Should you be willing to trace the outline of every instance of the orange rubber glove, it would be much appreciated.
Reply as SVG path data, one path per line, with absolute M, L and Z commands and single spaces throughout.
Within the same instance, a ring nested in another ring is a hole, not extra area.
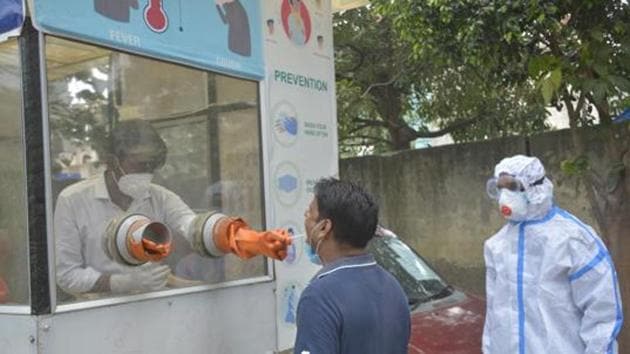
M 172 237 L 167 226 L 158 222 L 151 221 L 147 218 L 134 222 L 131 226 L 126 239 L 127 248 L 130 254 L 136 259 L 143 262 L 158 262 L 166 258 L 171 253 L 172 243 Z M 136 235 L 136 232 L 142 232 L 142 235 Z
M 216 246 L 225 253 L 230 252 L 243 259 L 248 259 L 258 255 L 263 255 L 276 260 L 283 260 L 287 255 L 287 249 L 292 241 L 288 232 L 281 229 L 260 232 L 250 229 L 246 222 L 239 218 L 226 218 L 218 222 L 218 226 L 215 230 L 213 239 Z

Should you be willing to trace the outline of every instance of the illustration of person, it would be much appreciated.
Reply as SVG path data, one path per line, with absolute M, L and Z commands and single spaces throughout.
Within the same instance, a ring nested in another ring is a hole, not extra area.
M 292 243 L 287 250 L 287 256 L 284 261 L 285 262 L 289 264 L 293 264 L 296 261 L 297 257 L 297 251 L 296 244 Z M 293 228 L 289 227 L 288 230 L 290 236 L 293 237 L 295 236 L 295 232 L 294 232 Z
M 130 22 L 130 14 L 131 8 L 135 9 L 139 8 L 138 0 L 94 0 L 94 8 L 96 12 L 112 20 L 126 23 Z
M 286 299 L 287 305 L 287 307 L 284 319 L 286 323 L 296 324 L 296 301 L 295 286 L 291 286 L 290 288 L 285 289 L 285 296 L 287 291 L 288 292 L 287 301 Z
M 288 0 L 291 10 L 288 16 L 289 37 L 295 44 L 300 45 L 304 45 L 306 41 L 306 31 L 303 19 L 301 13 L 302 0 Z
M 251 38 L 249 20 L 245 9 L 239 0 L 214 0 L 220 17 L 224 24 L 228 25 L 228 47 L 231 52 L 247 57 L 251 56 Z
M 273 36 L 274 32 L 274 20 L 272 19 L 268 19 L 266 23 L 267 24 L 268 34 L 271 36 Z

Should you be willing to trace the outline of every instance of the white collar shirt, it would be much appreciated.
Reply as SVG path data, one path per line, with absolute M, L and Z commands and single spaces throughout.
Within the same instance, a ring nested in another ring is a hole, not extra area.
M 63 289 L 72 293 L 83 293 L 91 290 L 101 275 L 130 272 L 133 268 L 117 264 L 108 258 L 102 247 L 104 234 L 108 224 L 111 220 L 127 213 L 140 213 L 155 221 L 165 223 L 173 232 L 189 238 L 188 228 L 196 214 L 174 193 L 158 185 L 152 184 L 146 196 L 141 199 L 133 200 L 127 211 L 123 210 L 111 201 L 105 182 L 104 173 L 80 182 L 63 189 L 58 198 L 54 214 L 54 229 L 56 253 L 56 274 L 58 285 Z

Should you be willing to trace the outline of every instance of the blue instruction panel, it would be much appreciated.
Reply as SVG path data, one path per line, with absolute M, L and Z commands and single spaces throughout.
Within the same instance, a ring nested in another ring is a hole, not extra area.
M 34 20 L 36 27 L 47 33 L 56 34 L 167 60 L 189 64 L 210 70 L 252 79 L 261 79 L 264 75 L 261 33 L 261 9 L 259 0 L 34 0 Z

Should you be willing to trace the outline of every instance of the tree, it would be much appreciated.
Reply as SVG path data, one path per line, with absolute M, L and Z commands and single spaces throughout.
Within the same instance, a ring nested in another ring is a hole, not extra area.
M 567 108 L 570 121 L 575 156 L 563 163 L 564 171 L 579 178 L 586 184 L 591 207 L 601 233 L 608 242 L 622 279 L 629 279 L 630 269 L 629 243 L 630 217 L 630 148 L 626 145 L 615 143 L 614 129 L 610 129 L 613 118 L 630 104 L 630 8 L 626 0 L 543 1 L 539 0 L 498 1 L 482 0 L 475 1 L 419 0 L 372 0 L 377 12 L 395 19 L 394 24 L 398 33 L 413 50 L 419 61 L 436 61 L 455 68 L 465 67 L 491 77 L 507 87 L 536 86 L 545 105 Z M 608 144 L 605 151 L 599 152 L 597 161 L 588 158 L 588 147 L 579 127 L 597 125 L 599 133 Z M 630 288 L 621 280 L 625 296 L 630 295 Z M 630 334 L 621 340 L 625 345 L 630 347 Z
M 527 134 L 547 129 L 545 122 L 546 112 L 533 83 L 506 86 L 485 72 L 462 65 L 455 65 L 437 60 L 422 60 L 415 49 L 419 43 L 405 40 L 393 25 L 392 16 L 378 14 L 371 8 L 363 8 L 336 15 L 334 24 L 340 141 L 341 153 L 347 156 L 360 153 L 407 149 L 414 139 L 436 137 L 451 133 L 456 141 L 470 141 L 516 134 Z
M 62 149 L 60 145 L 62 140 L 76 147 L 89 147 L 102 153 L 105 148 L 105 141 L 108 119 L 113 109 L 108 98 L 109 91 L 107 85 L 107 81 L 96 77 L 93 71 L 85 69 L 50 81 L 48 86 L 49 108 L 53 145 L 53 150 L 56 154 Z M 109 73 L 109 64 L 94 67 L 102 73 Z M 71 94 L 69 87 L 73 84 L 81 89 Z

